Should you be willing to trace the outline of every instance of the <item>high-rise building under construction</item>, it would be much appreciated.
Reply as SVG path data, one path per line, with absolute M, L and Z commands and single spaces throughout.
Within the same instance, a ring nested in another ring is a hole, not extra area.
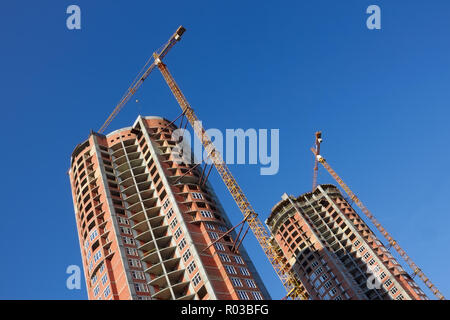
M 310 298 L 314 300 L 343 300 L 347 299 L 370 300 L 387 299 L 404 300 L 421 300 L 428 299 L 424 293 L 399 264 L 396 260 L 349 204 L 336 187 L 332 185 L 319 185 L 311 192 L 295 197 L 284 194 L 281 201 L 274 206 L 266 223 L 271 231 L 273 245 L 278 248 L 295 275 L 300 281 L 308 293 Z
M 72 155 L 69 173 L 87 290 L 89 299 L 223 299 L 258 300 L 271 298 L 243 247 L 233 251 L 234 232 L 222 237 L 229 229 L 230 223 L 203 172 L 192 164 L 175 161 L 172 151 L 176 143 L 171 138 L 176 125 L 160 117 L 140 117 L 130 126 L 105 135 L 92 132 L 87 140 L 76 147 Z M 208 246 L 218 239 L 214 245 Z

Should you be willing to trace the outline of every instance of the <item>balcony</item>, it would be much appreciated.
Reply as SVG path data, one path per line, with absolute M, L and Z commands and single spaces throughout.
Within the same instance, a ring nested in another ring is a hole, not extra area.
M 141 258 L 142 261 L 148 263 L 152 264 L 152 265 L 160 262 L 159 257 L 160 254 L 162 258 L 164 262 L 165 261 L 173 258 L 174 254 L 175 254 L 176 246 L 172 246 L 162 249 L 160 249 L 159 254 L 159 256 L 157 250 L 151 250 L 147 253 L 145 253 L 143 258 Z
M 123 154 L 123 155 L 117 158 L 114 158 L 113 162 L 118 166 L 120 167 L 122 165 L 126 163 L 127 163 L 128 159 L 127 160 L 127 155 Z
M 137 240 L 145 243 L 148 242 L 153 239 L 151 234 L 150 231 L 145 231 L 136 236 L 135 239 Z
M 177 300 L 192 300 L 195 296 L 195 294 L 187 294 L 189 287 L 190 281 L 183 281 L 185 282 L 181 282 L 172 286 L 172 289 L 174 293 L 176 301 Z
M 161 288 L 167 288 L 169 287 L 167 282 L 166 275 L 164 274 L 162 274 L 160 275 L 148 282 L 148 285 L 155 286 L 157 286 Z
M 159 248 L 163 248 L 168 247 L 169 244 L 172 238 L 172 236 L 168 235 L 166 235 L 156 239 L 156 242 Z M 147 251 L 151 251 L 155 249 L 155 244 L 153 240 L 151 239 L 149 240 L 137 248 L 140 250 Z
M 152 296 L 153 299 L 163 300 L 167 300 L 171 298 L 171 294 L 170 289 L 169 287 L 166 287 L 164 288 L 153 295 Z
M 158 275 L 158 276 L 163 275 L 164 271 L 162 267 L 162 263 L 157 263 L 144 270 L 147 273 L 151 274 Z M 158 279 L 157 277 L 156 279 Z

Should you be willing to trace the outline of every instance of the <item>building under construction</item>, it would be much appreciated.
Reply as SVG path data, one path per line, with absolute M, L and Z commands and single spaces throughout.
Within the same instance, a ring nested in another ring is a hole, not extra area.
M 241 245 L 243 238 L 251 230 L 285 288 L 289 299 L 428 299 L 425 295 L 343 197 L 337 188 L 331 185 L 316 186 L 319 163 L 327 170 L 349 197 L 363 212 L 408 265 L 438 299 L 445 299 L 441 293 L 328 164 L 320 154 L 321 133 L 317 131 L 315 147 L 312 151 L 315 157 L 312 192 L 296 198 L 285 194 L 282 201 L 275 206 L 266 222 L 268 230 L 255 211 L 164 62 L 165 57 L 174 45 L 180 41 L 185 30 L 181 25 L 164 45 L 149 59 L 97 133 L 92 133 L 88 140 L 77 146 L 72 156 L 70 175 L 81 248 L 90 298 L 97 298 L 101 289 L 104 298 L 131 299 L 268 299 L 269 295 Z M 173 121 L 157 118 L 139 118 L 133 126 L 103 136 L 104 131 L 154 70 L 159 70 L 181 109 L 179 116 Z M 180 118 L 184 130 L 189 122 L 207 155 L 203 169 L 176 163 L 167 154 L 177 141 L 171 141 L 169 131 L 174 129 L 174 122 Z M 213 165 L 242 214 L 242 221 L 232 228 L 206 179 Z M 107 276 L 103 273 L 109 265 L 109 270 L 117 270 Z M 101 284 L 94 285 L 101 275 Z M 210 167 L 205 175 L 208 160 Z
M 311 192 L 295 197 L 284 194 L 281 201 L 274 206 L 269 217 L 266 222 L 273 236 L 272 240 L 275 245 L 280 248 L 290 267 L 296 276 L 305 288 L 311 298 L 315 300 L 341 300 L 345 299 L 370 300 L 392 299 L 399 300 L 420 300 L 427 299 L 425 294 L 399 264 L 346 200 L 334 185 L 319 185 Z
M 193 164 L 179 163 L 172 151 L 176 144 L 171 138 L 176 126 L 167 120 L 159 117 L 139 117 L 132 126 L 115 131 L 107 135 L 92 133 L 89 139 L 77 146 L 73 152 L 69 173 L 87 290 L 89 299 L 178 300 L 201 299 L 254 300 L 271 299 L 243 246 L 235 246 L 236 235 L 229 231 L 231 225 L 204 172 Z

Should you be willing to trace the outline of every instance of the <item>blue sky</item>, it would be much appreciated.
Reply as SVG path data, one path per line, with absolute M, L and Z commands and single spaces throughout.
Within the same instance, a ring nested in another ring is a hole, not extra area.
M 448 119 L 450 115 L 450 47 L 448 39 L 450 2 L 407 0 L 397 1 L 366 0 L 328 1 L 169 1 L 56 1 L 4 1 L 0 7 L 0 34 L 1 44 L 0 75 L 2 144 L 2 202 L 0 288 L 0 299 L 86 299 L 85 288 L 70 291 L 65 286 L 67 266 L 81 263 L 67 169 L 73 148 L 87 137 L 91 129 L 98 130 L 147 59 L 182 23 L 187 29 L 184 38 L 167 56 L 166 63 L 206 128 L 280 128 L 280 172 L 273 176 L 261 176 L 257 165 L 231 165 L 232 172 L 263 220 L 283 193 L 298 195 L 310 190 L 313 160 L 309 150 L 316 129 L 324 133 L 323 155 L 445 295 L 450 295 L 449 256 L 450 173 L 446 169 L 450 161 Z M 110 130 L 130 125 L 139 114 L 163 116 L 173 120 L 179 113 L 179 108 L 159 73 L 154 72 L 136 95 L 140 103 L 131 102 L 110 126 Z M 284 296 L 283 289 L 253 236 L 249 235 L 244 243 L 274 299 Z M 210 178 L 232 222 L 240 222 L 241 214 L 215 172 Z M 82 30 L 72 32 L 66 28 L 66 7 L 72 4 L 80 5 L 82 13 Z M 382 29 L 373 31 L 366 29 L 366 8 L 372 4 L 380 5 L 382 12 Z M 320 170 L 319 183 L 333 182 L 326 172 Z

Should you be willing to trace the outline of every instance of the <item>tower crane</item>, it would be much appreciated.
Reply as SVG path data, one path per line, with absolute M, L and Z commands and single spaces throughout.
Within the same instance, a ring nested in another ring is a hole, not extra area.
M 321 154 L 320 153 L 320 145 L 322 141 L 321 132 L 322 131 L 317 131 L 315 134 L 315 145 L 314 162 L 313 181 L 312 186 L 312 190 L 313 192 L 317 185 L 318 168 L 318 164 L 317 155 Z
M 437 298 L 441 300 L 445 300 L 444 296 L 417 265 L 407 254 L 404 250 L 398 243 L 386 230 L 348 186 L 326 161 L 325 158 L 320 155 L 320 149 L 316 148 L 317 149 L 311 148 L 311 150 L 315 156 L 317 162 L 321 163 L 322 165 L 329 173 L 347 194 L 350 198 L 361 210 L 374 225 L 377 229 L 384 237 L 388 241 L 389 245 L 393 247 L 414 272 L 414 275 L 418 275 L 419 277 Z M 316 134 L 316 142 L 317 140 L 317 132 Z M 317 146 L 320 148 L 320 144 Z M 316 180 L 317 176 L 315 176 Z
M 305 300 L 309 298 L 304 287 L 293 273 L 290 267 L 286 262 L 279 249 L 272 244 L 270 235 L 253 208 L 218 151 L 180 89 L 167 67 L 162 61 L 165 56 L 175 43 L 180 40 L 182 35 L 185 31 L 184 27 L 180 26 L 165 45 L 149 59 L 111 114 L 99 130 L 102 133 L 139 88 L 155 67 L 159 69 L 183 112 L 206 151 L 208 156 L 212 161 L 219 174 L 243 215 L 245 220 L 252 231 L 280 279 L 288 294 L 291 299 L 300 300 Z

